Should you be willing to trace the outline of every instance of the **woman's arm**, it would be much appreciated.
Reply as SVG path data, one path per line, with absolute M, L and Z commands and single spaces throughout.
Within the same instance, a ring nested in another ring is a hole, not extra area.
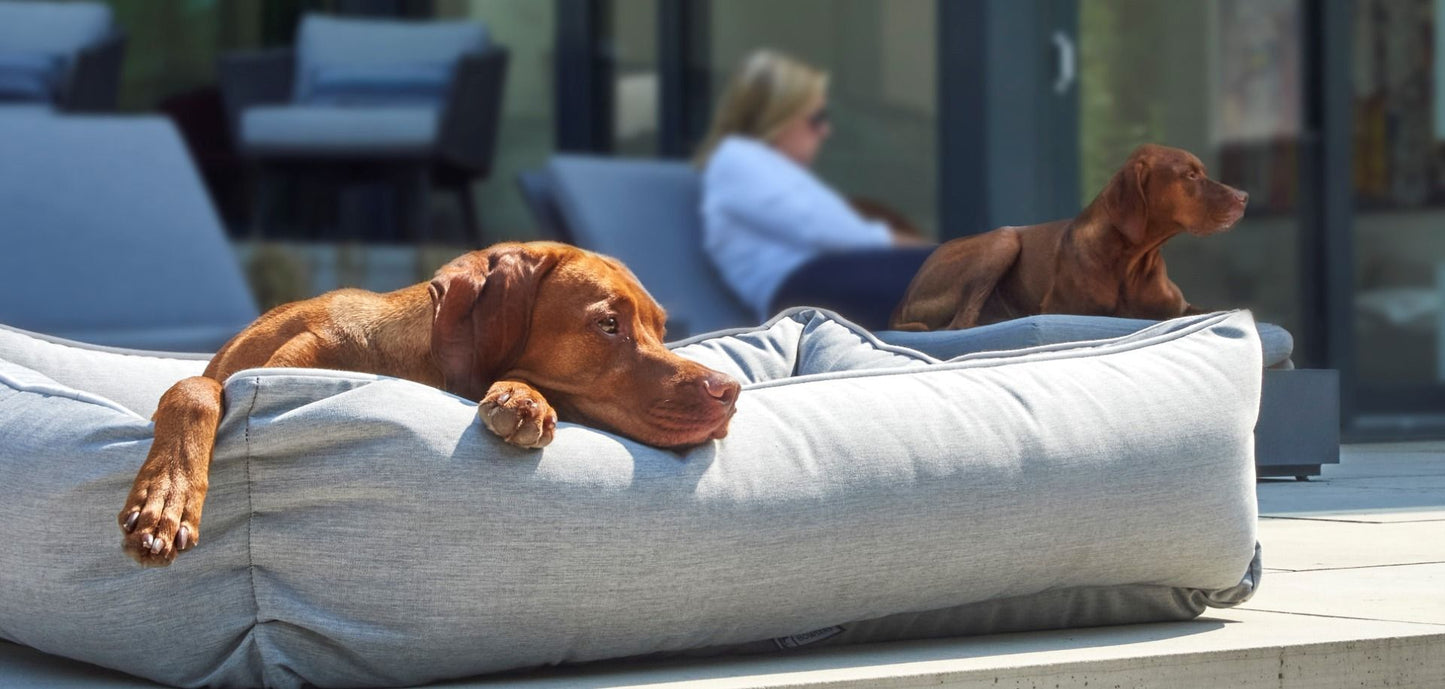
M 802 247 L 833 251 L 888 246 L 894 242 L 891 228 L 884 222 L 867 220 L 854 211 L 838 194 L 811 176 L 800 176 L 771 188 L 758 188 L 766 179 L 755 180 L 717 200 L 717 208 L 759 234 Z

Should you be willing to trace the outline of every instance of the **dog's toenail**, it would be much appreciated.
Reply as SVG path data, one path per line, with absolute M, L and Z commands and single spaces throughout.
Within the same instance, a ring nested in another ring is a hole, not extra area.
M 124 528 L 128 532 L 134 531 L 139 515 L 139 511 L 134 511 L 127 517 Z
M 190 531 L 188 527 L 183 526 L 179 531 L 177 541 L 177 546 L 178 550 L 186 550 L 189 544 L 190 536 Z
M 505 404 L 511 397 L 511 393 L 504 393 L 497 399 L 497 404 Z
M 150 547 L 150 552 L 153 554 L 158 554 L 162 550 L 163 546 L 163 541 L 159 538 L 154 538 Z
M 143 549 L 150 549 L 154 537 L 150 534 L 146 534 L 143 536 L 142 543 Z

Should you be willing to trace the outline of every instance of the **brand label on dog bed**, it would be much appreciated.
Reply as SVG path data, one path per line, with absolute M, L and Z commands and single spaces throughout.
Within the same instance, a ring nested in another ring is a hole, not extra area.
M 773 639 L 780 649 L 792 649 L 825 640 L 843 632 L 844 628 L 840 626 L 833 626 L 801 634 Z

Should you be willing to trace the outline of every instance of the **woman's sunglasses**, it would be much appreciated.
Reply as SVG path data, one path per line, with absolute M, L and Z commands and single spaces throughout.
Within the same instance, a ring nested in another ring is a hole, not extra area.
M 814 130 L 820 130 L 830 123 L 830 116 L 827 108 L 822 108 L 808 117 L 807 121 Z

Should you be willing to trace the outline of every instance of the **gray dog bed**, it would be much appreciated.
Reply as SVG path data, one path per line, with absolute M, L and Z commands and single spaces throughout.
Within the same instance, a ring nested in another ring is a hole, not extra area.
M 91 348 L 0 329 L 0 481 L 11 488 L 0 509 L 11 543 L 0 556 L 0 638 L 178 686 L 400 686 L 532 666 L 661 653 L 775 652 L 878 640 L 1182 619 L 1248 599 L 1259 581 L 1252 433 L 1261 397 L 1261 342 L 1249 313 L 1232 312 L 1166 322 L 1124 337 L 938 360 L 915 349 L 892 346 L 822 312 L 799 309 L 754 329 L 691 340 L 676 351 L 747 381 L 729 437 L 677 455 L 574 424 L 561 424 L 550 447 L 530 452 L 506 446 L 476 423 L 473 404 L 427 386 L 370 375 L 301 369 L 249 370 L 229 379 L 199 546 L 163 570 L 142 570 L 120 552 L 115 516 L 152 439 L 148 416 L 165 387 L 202 369 L 205 360 Z M 937 333 L 914 346 L 946 352 L 959 333 Z

